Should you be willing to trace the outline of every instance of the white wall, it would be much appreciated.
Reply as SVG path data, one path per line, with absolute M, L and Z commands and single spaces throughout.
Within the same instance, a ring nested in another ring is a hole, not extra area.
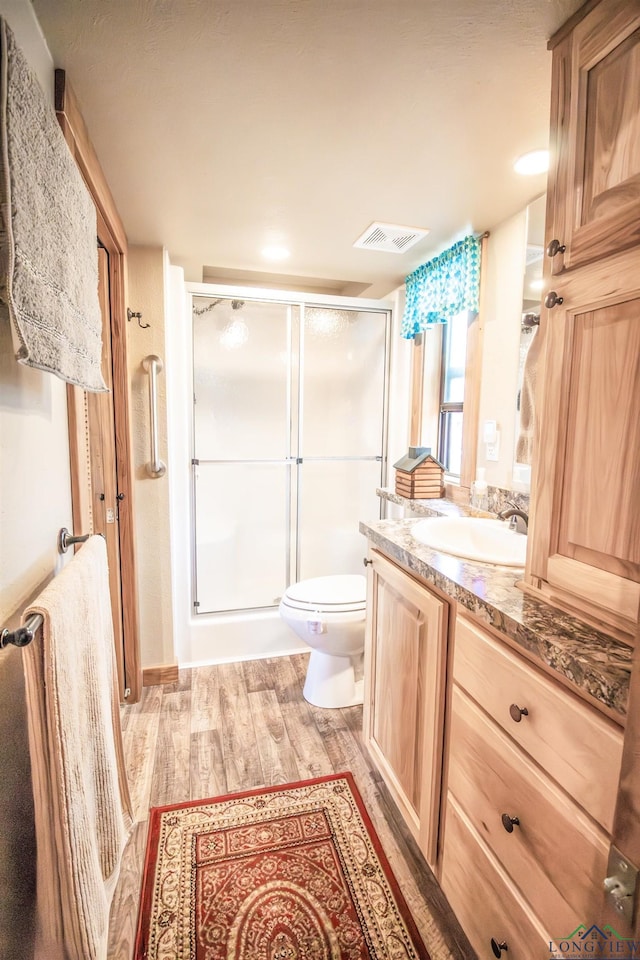
M 491 485 L 511 489 L 515 442 L 516 402 L 518 379 L 520 338 L 527 229 L 527 214 L 526 209 L 492 230 L 489 240 L 485 279 L 486 287 L 484 340 L 479 415 L 479 433 L 477 467 L 486 467 L 486 480 Z M 484 420 L 496 420 L 500 433 L 499 461 L 487 461 L 483 434 Z
M 142 366 L 142 360 L 149 355 L 158 355 L 165 367 L 158 377 L 158 418 L 160 459 L 167 465 L 167 409 L 166 404 L 168 355 L 165 344 L 165 255 L 162 248 L 129 246 L 128 263 L 128 303 L 133 311 L 142 313 L 141 324 L 149 324 L 144 328 L 134 319 L 128 323 L 127 336 L 131 410 L 132 451 L 135 492 L 135 526 L 140 628 L 140 651 L 142 668 L 175 663 L 171 602 L 172 588 L 169 524 L 169 469 L 162 478 L 152 478 L 146 473 L 145 465 L 150 459 L 150 425 L 149 376 Z
M 0 626 L 15 625 L 15 615 L 29 598 L 62 564 L 55 544 L 60 527 L 72 528 L 65 384 L 51 375 L 19 365 L 14 361 L 8 324 L 3 316 L 0 327 Z M 33 956 L 33 925 L 35 856 L 32 801 L 21 655 L 14 647 L 0 653 L 0 887 L 0 957 L 22 960 Z M 0 0 L 0 13 L 5 18 L 53 105 L 53 63 L 28 0 Z

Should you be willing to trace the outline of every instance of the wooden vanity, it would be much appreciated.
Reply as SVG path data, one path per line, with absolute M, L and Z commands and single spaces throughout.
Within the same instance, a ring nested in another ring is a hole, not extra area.
M 600 916 L 622 752 L 624 716 L 610 706 L 621 694 L 629 659 L 615 641 L 609 653 L 620 667 L 602 680 L 602 702 L 574 683 L 484 620 L 489 612 L 481 600 L 461 584 L 474 568 L 480 595 L 481 566 L 439 555 L 411 539 L 412 521 L 375 521 L 360 527 L 370 538 L 367 640 L 365 658 L 364 739 L 385 783 L 479 958 L 490 957 L 508 949 L 508 957 L 525 960 L 549 956 L 549 942 L 568 937 L 580 924 L 596 922 Z M 584 659 L 594 658 L 594 671 L 604 654 L 602 636 L 595 636 Z M 525 621 L 544 606 L 523 598 Z M 498 606 L 491 608 L 514 631 L 514 624 Z M 567 620 L 560 628 L 557 644 L 571 627 Z M 450 581 L 440 570 L 449 568 Z

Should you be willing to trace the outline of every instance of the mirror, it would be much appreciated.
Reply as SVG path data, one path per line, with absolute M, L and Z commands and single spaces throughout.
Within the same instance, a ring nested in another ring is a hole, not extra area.
M 543 278 L 544 236 L 546 203 L 547 196 L 543 195 L 527 206 L 526 252 L 523 285 L 522 311 L 520 321 L 519 362 L 517 383 L 515 435 L 513 471 L 513 489 L 529 492 L 530 487 L 531 467 L 531 446 L 533 429 L 531 395 L 533 384 L 532 369 L 527 370 L 527 359 L 530 350 L 538 335 Z M 533 360 L 535 351 L 533 350 L 529 360 Z

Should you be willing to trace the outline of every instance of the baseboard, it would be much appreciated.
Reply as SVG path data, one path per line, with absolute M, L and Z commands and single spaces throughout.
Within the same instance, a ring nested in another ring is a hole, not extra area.
M 143 687 L 161 684 L 168 684 L 178 681 L 178 664 L 167 664 L 151 667 L 143 668 Z

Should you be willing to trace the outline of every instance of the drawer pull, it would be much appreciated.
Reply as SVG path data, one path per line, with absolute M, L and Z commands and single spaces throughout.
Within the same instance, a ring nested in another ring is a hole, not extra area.
M 491 938 L 491 946 L 493 953 L 495 957 L 500 958 L 503 951 L 508 951 L 508 946 L 506 941 L 502 941 L 498 942 L 493 938 Z
M 520 722 L 523 716 L 528 716 L 528 708 L 521 708 L 515 704 L 511 704 L 509 711 L 510 715 L 514 722 Z
M 365 567 L 373 564 L 373 560 L 365 557 L 364 559 L 363 557 L 363 564 Z
M 512 817 L 505 813 L 501 818 L 503 827 L 508 833 L 512 833 L 514 826 L 519 826 L 520 822 L 518 817 Z

